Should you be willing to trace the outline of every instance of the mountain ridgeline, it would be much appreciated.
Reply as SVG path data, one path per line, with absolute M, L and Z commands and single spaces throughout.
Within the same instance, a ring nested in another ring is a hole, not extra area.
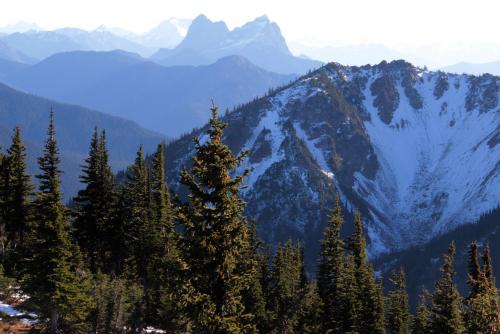
M 142 128 L 134 122 L 77 106 L 60 103 L 16 90 L 0 83 L 0 145 L 4 148 L 9 146 L 12 129 L 18 125 L 22 131 L 26 146 L 29 171 L 32 175 L 38 174 L 36 159 L 41 154 L 46 131 L 45 129 L 50 111 L 53 110 L 58 121 L 56 125 L 56 132 L 61 141 L 60 149 L 62 164 L 64 170 L 62 187 L 64 198 L 67 200 L 74 196 L 80 187 L 79 174 L 80 167 L 88 152 L 88 143 L 81 138 L 88 138 L 96 127 L 102 130 L 106 128 L 108 145 L 114 149 L 110 156 L 110 163 L 114 170 L 124 169 L 133 159 L 138 145 L 142 144 L 147 152 L 151 152 L 161 140 L 165 140 L 165 137 L 157 133 Z
M 309 70 L 319 67 L 322 63 L 308 59 L 293 56 L 289 50 L 285 40 L 277 24 L 271 21 L 265 16 L 260 17 L 255 20 L 233 30 L 229 30 L 224 21 L 213 22 L 203 15 L 199 15 L 192 23 L 183 41 L 173 49 L 161 49 L 151 56 L 151 60 L 155 61 L 163 65 L 206 65 L 226 56 L 233 55 L 243 56 L 256 65 L 269 71 L 284 74 L 300 74 L 305 73 Z
M 477 221 L 483 213 L 496 207 L 500 201 L 500 147 L 499 78 L 491 75 L 476 76 L 458 75 L 423 70 L 403 61 L 389 63 L 383 62 L 375 66 L 348 67 L 332 63 L 230 113 L 223 119 L 229 124 L 224 139 L 235 153 L 250 149 L 250 155 L 242 167 L 253 170 L 241 195 L 247 202 L 246 214 L 257 221 L 260 234 L 270 245 L 292 237 L 304 240 L 308 261 L 314 261 L 323 225 L 336 192 L 350 213 L 357 207 L 366 219 L 371 256 L 423 243 L 460 225 Z M 202 143 L 207 139 L 202 128 L 166 146 L 169 183 L 182 194 L 177 178 L 182 167 L 190 164 L 189 157 L 194 150 L 193 137 L 199 137 Z
M 239 56 L 227 56 L 207 66 L 187 66 L 165 67 L 146 60 L 135 54 L 122 51 L 99 52 L 91 51 L 75 51 L 54 55 L 32 66 L 17 66 L 13 63 L 5 64 L 0 63 L 0 79 L 17 88 L 66 103 L 76 104 L 132 120 L 145 127 L 172 137 L 178 136 L 206 123 L 210 115 L 206 108 L 212 98 L 216 98 L 222 110 L 228 109 L 264 94 L 271 88 L 285 84 L 296 78 L 296 75 L 285 75 L 269 72 L 250 63 L 246 58 Z

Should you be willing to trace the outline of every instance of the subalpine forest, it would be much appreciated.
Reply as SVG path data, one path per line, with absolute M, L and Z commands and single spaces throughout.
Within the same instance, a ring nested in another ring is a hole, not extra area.
M 182 170 L 180 180 L 188 195 L 181 197 L 169 190 L 165 177 L 164 144 L 160 143 L 155 153 L 148 158 L 139 146 L 135 161 L 118 182 L 109 165 L 105 131 L 95 131 L 90 141 L 89 155 L 82 165 L 81 178 L 82 188 L 70 203 L 64 204 L 61 189 L 61 170 L 53 112 L 50 118 L 43 154 L 38 160 L 40 173 L 34 181 L 27 172 L 26 151 L 19 127 L 13 130 L 12 143 L 0 156 L 0 257 L 1 263 L 0 292 L 2 300 L 16 300 L 19 308 L 32 314 L 30 333 L 144 333 L 148 332 L 169 333 L 415 333 L 500 333 L 499 297 L 493 274 L 491 254 L 487 244 L 471 243 L 468 250 L 468 294 L 460 295 L 455 282 L 455 246 L 452 242 L 443 257 L 440 277 L 431 290 L 422 290 L 420 300 L 414 311 L 410 308 L 404 269 L 393 272 L 390 277 L 381 277 L 368 261 L 362 218 L 358 211 L 354 215 L 354 232 L 349 238 L 342 238 L 343 208 L 338 197 L 327 222 L 315 273 L 306 273 L 302 246 L 292 241 L 272 247 L 261 242 L 256 233 L 256 222 L 244 217 L 245 204 L 239 194 L 249 170 L 238 175 L 238 168 L 248 152 L 235 156 L 222 141 L 225 125 L 218 117 L 217 109 L 213 106 L 207 142 L 197 143 L 190 167 Z

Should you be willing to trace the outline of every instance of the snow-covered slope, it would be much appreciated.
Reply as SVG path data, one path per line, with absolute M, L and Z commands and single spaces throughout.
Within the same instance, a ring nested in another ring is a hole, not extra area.
M 462 224 L 474 222 L 483 213 L 500 204 L 500 123 L 499 94 L 500 78 L 489 75 L 479 77 L 424 71 L 402 60 L 373 66 L 347 67 L 332 63 L 267 96 L 242 107 L 224 118 L 229 124 L 225 140 L 236 153 L 249 148 L 251 152 L 244 167 L 253 170 L 243 194 L 248 203 L 247 213 L 256 219 L 262 236 L 269 242 L 283 241 L 290 236 L 303 239 L 313 253 L 336 191 L 348 209 L 359 208 L 366 221 L 372 255 L 424 242 L 441 233 Z M 175 187 L 179 168 L 190 161 L 186 152 L 193 152 L 191 136 L 186 136 L 168 147 L 170 183 Z

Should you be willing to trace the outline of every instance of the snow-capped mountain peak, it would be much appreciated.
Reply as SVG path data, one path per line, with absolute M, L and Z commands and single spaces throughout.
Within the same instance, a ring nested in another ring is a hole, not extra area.
M 359 208 L 366 221 L 372 255 L 421 243 L 456 226 L 476 221 L 481 215 L 500 204 L 500 113 L 499 104 L 500 78 L 489 75 L 478 77 L 423 70 L 403 61 L 383 62 L 375 66 L 349 67 L 332 63 L 265 97 L 240 108 L 227 116 L 228 128 L 225 139 L 235 152 L 251 149 L 250 155 L 244 167 L 253 170 L 243 194 L 248 204 L 247 213 L 257 220 L 263 236 L 273 244 L 293 236 L 304 239 L 314 249 L 336 192 L 348 209 Z M 175 184 L 178 168 L 189 161 L 184 152 L 190 151 L 190 138 L 186 137 L 169 146 L 171 184 Z

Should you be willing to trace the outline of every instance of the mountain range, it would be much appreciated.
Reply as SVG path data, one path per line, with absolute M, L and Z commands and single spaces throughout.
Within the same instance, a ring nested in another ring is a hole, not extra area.
M 49 120 L 50 109 L 54 111 L 57 141 L 60 149 L 62 165 L 62 186 L 66 201 L 81 188 L 79 181 L 80 167 L 87 155 L 89 143 L 94 128 L 106 129 L 107 139 L 110 150 L 110 163 L 115 171 L 123 169 L 133 161 L 138 147 L 142 143 L 146 152 L 152 152 L 165 137 L 145 129 L 130 121 L 73 105 L 64 104 L 18 91 L 0 83 L 0 146 L 6 149 L 10 144 L 10 137 L 15 126 L 19 126 L 22 131 L 22 135 L 27 148 L 29 172 L 33 175 L 38 174 L 36 158 L 41 155 L 43 144 L 46 138 L 46 130 Z
M 210 103 L 213 98 L 225 110 L 264 94 L 271 88 L 290 82 L 296 76 L 275 74 L 259 68 L 241 56 L 231 56 L 223 58 L 213 64 L 204 66 L 181 66 L 168 68 L 146 60 L 137 55 L 122 51 L 100 52 L 75 51 L 52 56 L 32 66 L 2 66 L 0 61 L 0 79 L 19 89 L 63 102 L 80 105 L 132 120 L 145 127 L 172 137 L 178 136 L 204 124 L 208 120 Z
M 336 192 L 350 213 L 357 207 L 364 217 L 369 239 L 371 256 L 422 244 L 463 224 L 472 223 L 500 204 L 500 127 L 499 96 L 500 78 L 490 75 L 477 76 L 452 74 L 424 70 L 403 61 L 383 62 L 374 66 L 350 67 L 332 63 L 262 98 L 242 106 L 224 118 L 228 125 L 225 140 L 235 153 L 250 149 L 250 155 L 243 167 L 253 170 L 242 193 L 247 203 L 247 214 L 258 222 L 259 231 L 266 241 L 273 245 L 291 236 L 304 240 L 307 258 L 314 259 L 322 229 Z M 203 128 L 170 144 L 167 148 L 169 179 L 172 186 L 182 194 L 177 178 L 182 167 L 188 165 L 194 148 L 192 138 L 197 135 L 203 143 L 207 138 Z
M 240 27 L 230 30 L 223 21 L 215 22 L 210 21 L 206 16 L 200 15 L 192 22 L 186 36 L 178 46 L 173 49 L 161 49 L 151 56 L 152 60 L 164 65 L 202 65 L 211 63 L 223 57 L 231 55 L 238 55 L 243 56 L 256 65 L 267 70 L 278 73 L 289 74 L 293 73 L 301 74 L 320 66 L 320 62 L 293 56 L 289 50 L 285 40 L 277 24 L 271 21 L 265 16 L 260 17 Z
M 443 71 L 448 72 L 460 74 L 465 73 L 479 75 L 487 73 L 495 75 L 500 76 L 500 61 L 495 61 L 497 62 L 479 63 L 480 64 L 463 62 L 457 64 L 441 68 Z

